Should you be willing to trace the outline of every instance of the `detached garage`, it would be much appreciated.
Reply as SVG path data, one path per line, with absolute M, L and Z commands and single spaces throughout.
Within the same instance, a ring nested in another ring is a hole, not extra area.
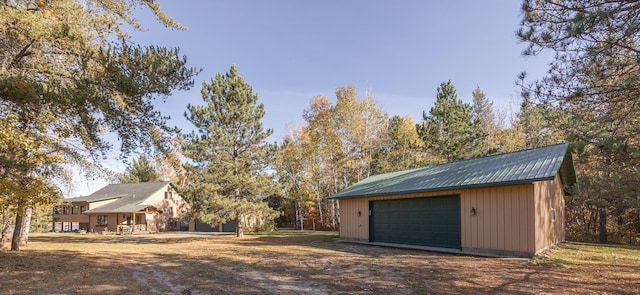
M 491 254 L 528 257 L 564 239 L 564 199 L 565 189 L 576 185 L 576 179 L 571 156 L 566 143 L 556 145 L 408 170 L 371 176 L 349 187 L 330 197 L 339 200 L 341 218 L 340 235 L 343 240 L 388 245 L 424 247 L 462 253 Z

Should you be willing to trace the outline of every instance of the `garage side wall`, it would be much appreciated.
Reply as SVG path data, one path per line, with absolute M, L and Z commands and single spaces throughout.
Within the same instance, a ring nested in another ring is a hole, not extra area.
M 461 197 L 462 207 L 462 246 L 464 251 L 515 256 L 530 256 L 535 252 L 534 245 L 534 202 L 533 198 L 534 188 L 532 183 L 516 185 L 482 188 L 465 190 Z M 475 215 L 471 214 L 471 209 L 475 207 Z
M 344 239 L 359 241 L 369 241 L 369 202 L 370 198 L 352 198 L 348 199 L 340 199 L 339 201 L 341 222 L 339 232 L 340 230 L 340 237 Z
M 535 191 L 535 207 L 536 217 L 535 232 L 535 251 L 538 252 L 552 245 L 565 240 L 564 211 L 565 206 L 563 185 L 559 176 L 556 176 L 554 180 L 544 181 L 534 183 Z
M 453 190 L 434 192 L 359 198 L 339 199 L 341 220 L 340 229 L 340 237 L 347 240 L 362 241 L 369 241 L 369 202 L 379 200 L 454 195 L 460 195 L 461 209 L 461 245 L 463 251 L 502 254 L 520 256 L 526 256 L 535 253 L 534 208 L 534 184 L 521 184 L 516 185 L 460 190 Z M 475 215 L 471 214 L 472 208 L 475 208 Z

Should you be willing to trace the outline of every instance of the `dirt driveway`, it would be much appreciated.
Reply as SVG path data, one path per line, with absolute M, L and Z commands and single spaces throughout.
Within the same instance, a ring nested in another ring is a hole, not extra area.
M 5 294 L 141 294 L 435 294 L 640 294 L 640 253 L 639 249 L 577 244 L 565 244 L 545 257 L 533 259 L 501 259 L 451 255 L 337 242 L 335 233 L 305 233 L 287 232 L 274 235 L 253 235 L 240 239 L 231 236 L 177 235 L 166 234 L 130 237 L 110 236 L 87 236 L 64 234 L 33 235 L 27 251 L 0 253 L 0 293 Z

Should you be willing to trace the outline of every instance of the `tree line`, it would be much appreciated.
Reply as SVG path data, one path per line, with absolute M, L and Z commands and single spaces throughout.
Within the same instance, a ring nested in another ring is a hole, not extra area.
M 436 91 L 434 104 L 428 111 L 424 111 L 422 120 L 416 123 L 410 115 L 391 117 L 380 108 L 371 94 L 364 97 L 359 97 L 354 86 L 341 86 L 336 89 L 335 105 L 325 96 L 313 97 L 303 115 L 305 126 L 292 128 L 279 146 L 275 167 L 279 182 L 283 187 L 283 194 L 288 197 L 288 219 L 299 222 L 305 218 L 317 222 L 317 228 L 335 229 L 339 223 L 339 203 L 326 198 L 371 175 L 513 151 L 553 144 L 563 139 L 562 133 L 555 129 L 542 106 L 523 100 L 517 113 L 513 116 L 505 112 L 496 117 L 493 103 L 479 87 L 471 94 L 472 100 L 468 103 L 459 98 L 452 81 L 445 81 Z
M 513 115 L 494 109 L 493 103 L 479 87 L 464 100 L 459 98 L 452 81 L 445 81 L 436 89 L 433 106 L 427 106 L 419 123 L 409 116 L 390 116 L 381 109 L 372 95 L 359 96 L 354 86 L 338 86 L 334 103 L 326 96 L 313 97 L 302 115 L 305 125 L 293 127 L 279 144 L 266 142 L 273 131 L 262 127 L 264 108 L 249 84 L 242 79 L 235 65 L 202 84 L 202 105 L 188 105 L 184 115 L 193 125 L 189 132 L 167 126 L 166 119 L 153 106 L 176 90 L 190 89 L 198 69 L 186 66 L 186 57 L 176 48 L 136 45 L 123 30 L 123 22 L 139 30 L 141 26 L 132 14 L 135 7 L 149 8 L 167 28 L 184 29 L 161 11 L 158 4 L 151 0 L 111 1 L 4 1 L 0 2 L 0 175 L 0 209 L 2 213 L 2 238 L 0 243 L 3 247 L 13 226 L 12 250 L 27 242 L 32 214 L 60 201 L 60 184 L 70 179 L 70 165 L 81 167 L 89 174 L 101 171 L 100 161 L 113 147 L 104 134 L 116 135 L 122 159 L 141 153 L 163 163 L 191 207 L 184 217 L 214 224 L 235 219 L 240 237 L 247 218 L 277 219 L 281 223 L 332 229 L 339 227 L 339 204 L 326 198 L 359 180 L 374 174 L 542 146 L 564 140 L 571 142 L 579 183 L 566 198 L 568 237 L 575 240 L 639 244 L 640 227 L 639 164 L 640 123 L 639 35 L 640 8 L 634 1 L 523 1 L 521 24 L 516 36 L 528 46 L 525 55 L 534 55 L 546 50 L 556 53 L 546 77 L 530 83 L 523 72 L 517 83 L 523 90 L 518 111 Z M 153 175 L 138 177 L 132 165 L 120 181 L 154 179 Z M 137 160 L 138 170 L 147 165 Z

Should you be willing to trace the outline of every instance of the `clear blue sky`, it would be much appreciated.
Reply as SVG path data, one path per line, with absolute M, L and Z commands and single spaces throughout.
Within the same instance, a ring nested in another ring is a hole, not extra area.
M 541 57 L 527 58 L 520 56 L 525 45 L 519 43 L 515 35 L 521 16 L 520 9 L 521 1 L 510 0 L 466 1 L 340 1 L 336 0 L 314 1 L 287 0 L 257 1 L 242 0 L 228 1 L 158 1 L 165 12 L 187 27 L 187 32 L 165 29 L 147 13 L 140 13 L 140 21 L 148 30 L 144 32 L 132 32 L 132 41 L 144 45 L 154 44 L 179 48 L 188 57 L 189 65 L 203 69 L 191 91 L 175 94 L 164 104 L 159 102 L 157 108 L 173 118 L 169 123 L 185 129 L 192 128 L 183 116 L 187 103 L 198 104 L 202 102 L 200 92 L 202 81 L 208 81 L 218 72 L 226 73 L 232 64 L 236 64 L 245 81 L 252 85 L 266 111 L 264 126 L 275 130 L 271 141 L 280 140 L 286 133 L 286 124 L 303 125 L 302 113 L 313 97 L 322 94 L 335 101 L 335 87 L 353 84 L 363 97 L 368 90 L 389 116 L 410 114 L 416 121 L 434 104 L 436 91 L 441 82 L 451 80 L 457 89 L 459 98 L 471 103 L 471 93 L 478 85 L 499 108 L 515 111 L 519 102 L 518 89 L 514 83 L 520 71 L 527 71 L 532 79 L 541 76 L 549 59 Z M 77 194 L 85 195 L 100 188 L 105 182 L 80 180 L 76 185 Z

